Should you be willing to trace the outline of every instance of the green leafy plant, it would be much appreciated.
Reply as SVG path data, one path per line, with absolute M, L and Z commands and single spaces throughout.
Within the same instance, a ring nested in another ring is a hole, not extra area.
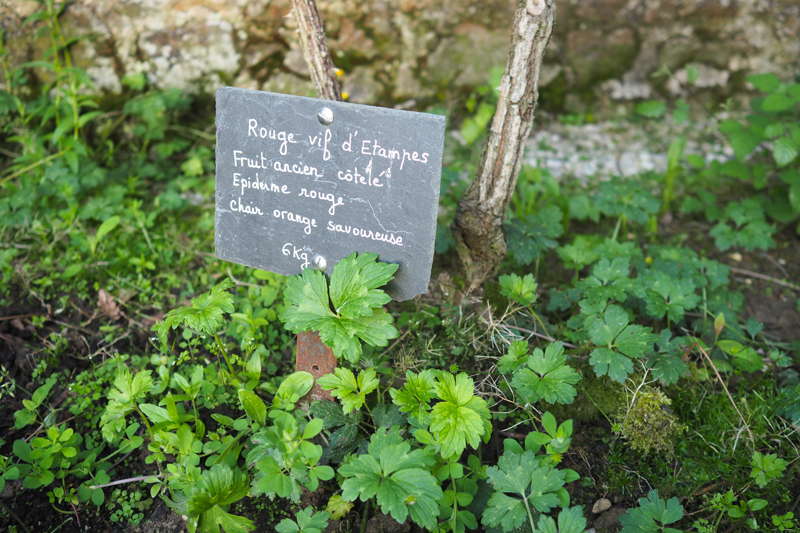
M 776 480 L 781 478 L 788 463 L 782 459 L 778 458 L 776 454 L 770 454 L 764 455 L 757 451 L 753 453 L 752 463 L 753 469 L 750 475 L 755 481 L 758 486 L 763 488 L 768 485 L 771 481 Z
M 328 526 L 328 520 L 332 515 L 326 511 L 319 511 L 315 512 L 310 508 L 306 508 L 297 512 L 294 520 L 288 519 L 283 519 L 274 529 L 279 533 L 320 533 Z
M 541 400 L 551 403 L 558 403 L 567 404 L 572 402 L 577 393 L 574 386 L 580 379 L 580 375 L 566 363 L 563 342 L 550 343 L 544 352 L 540 348 L 536 348 L 530 356 L 525 356 L 524 365 L 514 371 L 511 385 L 524 401 L 528 403 L 535 403 Z M 515 344 L 516 352 L 527 351 L 527 342 Z M 504 366 L 507 362 L 501 359 Z
M 219 533 L 220 527 L 227 533 L 245 533 L 252 530 L 254 526 L 250 520 L 244 517 L 234 515 L 227 512 L 230 505 L 240 500 L 248 494 L 249 486 L 247 477 L 241 470 L 222 464 L 217 464 L 204 471 L 196 487 L 192 489 L 186 501 L 186 507 L 189 518 L 189 529 L 190 533 L 197 531 L 201 533 Z
M 638 507 L 631 509 L 619 518 L 623 526 L 622 533 L 680 533 L 680 530 L 666 526 L 677 522 L 684 517 L 684 508 L 675 497 L 665 502 L 658 494 L 658 490 L 651 490 L 646 498 L 640 498 Z
M 351 411 L 360 409 L 365 404 L 367 395 L 378 388 L 379 382 L 376 376 L 375 370 L 371 368 L 366 369 L 360 373 L 357 379 L 350 369 L 339 367 L 335 369 L 334 374 L 329 374 L 318 379 L 318 383 L 322 389 L 332 391 L 331 395 L 336 398 L 339 398 L 342 403 L 344 414 L 350 413 Z
M 494 490 L 483 513 L 482 523 L 490 528 L 499 526 L 506 532 L 513 531 L 527 521 L 533 531 L 537 531 L 535 519 L 538 513 L 546 513 L 558 506 L 566 508 L 569 504 L 569 496 L 563 485 L 578 478 L 577 473 L 569 469 L 556 469 L 553 456 L 560 460 L 560 456 L 569 446 L 568 434 L 571 434 L 571 421 L 558 428 L 553 416 L 546 412 L 543 422 L 548 434 L 533 432 L 526 437 L 524 450 L 516 441 L 505 440 L 505 451 L 498 461 L 497 466 L 487 468 L 488 480 Z M 559 517 L 559 528 L 573 528 L 582 531 L 586 523 L 579 520 L 579 509 Z M 555 446 L 554 455 L 536 455 L 542 445 Z M 540 519 L 540 527 L 555 528 L 554 521 Z
M 601 317 L 596 318 L 589 331 L 590 340 L 597 346 L 591 353 L 590 362 L 598 376 L 607 375 L 613 380 L 622 383 L 633 371 L 633 359 L 641 358 L 653 351 L 653 344 L 660 338 L 650 332 L 652 328 L 629 324 L 628 314 L 619 306 L 611 305 Z
M 366 501 L 374 497 L 384 514 L 389 514 L 400 523 L 404 522 L 408 516 L 416 523 L 425 528 L 433 529 L 438 513 L 437 501 L 444 497 L 436 478 L 430 473 L 430 468 L 435 462 L 434 458 L 420 450 L 411 450 L 411 446 L 405 442 L 396 430 L 385 431 L 379 430 L 371 437 L 366 454 L 351 457 L 339 469 L 339 474 L 344 477 L 342 498 L 350 502 L 359 499 Z
M 378 288 L 391 280 L 399 265 L 376 262 L 377 254 L 366 253 L 359 255 L 354 252 L 335 266 L 331 275 L 330 288 L 323 273 L 313 269 L 304 269 L 302 276 L 290 277 L 286 287 L 285 297 L 288 304 L 280 315 L 288 329 L 295 333 L 312 330 L 319 331 L 321 340 L 334 351 L 336 356 L 354 362 L 359 360 L 362 351 L 360 340 L 372 346 L 386 346 L 389 340 L 400 335 L 391 324 L 393 319 L 383 307 L 391 298 Z

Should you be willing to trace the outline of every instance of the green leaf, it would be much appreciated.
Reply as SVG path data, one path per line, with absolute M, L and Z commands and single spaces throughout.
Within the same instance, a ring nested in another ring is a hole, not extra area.
M 526 366 L 514 374 L 511 385 L 528 403 L 535 403 L 542 399 L 550 403 L 570 404 L 576 396 L 576 389 L 572 386 L 580 380 L 580 375 L 566 363 L 566 358 L 562 342 L 550 343 L 544 353 L 540 348 L 536 348 L 528 360 Z
M 552 204 L 535 213 L 529 214 L 520 219 L 513 219 L 506 224 L 507 236 L 509 251 L 513 253 L 514 261 L 520 265 L 528 265 L 541 256 L 545 250 L 555 248 L 559 245 L 554 239 L 560 236 L 564 232 L 562 223 L 563 215 L 560 209 Z
M 120 221 L 120 216 L 112 216 L 103 222 L 98 229 L 95 236 L 95 241 L 98 243 L 102 241 L 103 237 L 114 229 L 119 225 Z
M 656 271 L 644 279 L 646 289 L 645 294 L 646 307 L 649 314 L 655 318 L 663 318 L 666 314 L 671 322 L 679 322 L 684 316 L 686 311 L 695 308 L 701 299 L 695 293 L 695 286 L 690 279 L 686 278 L 678 280 L 661 271 Z
M 536 290 L 538 286 L 533 275 L 529 273 L 523 277 L 513 273 L 512 274 L 500 276 L 499 281 L 501 288 L 501 294 L 520 303 L 521 305 L 528 306 L 535 302 L 537 298 Z
M 795 104 L 794 100 L 781 93 L 774 93 L 767 96 L 763 101 L 761 105 L 761 110 L 767 112 L 779 112 L 791 110 L 794 108 Z
M 262 427 L 265 425 L 267 408 L 263 401 L 256 394 L 251 391 L 245 390 L 238 390 L 238 397 L 248 417 L 253 421 L 259 423 Z
M 410 451 L 410 445 L 402 439 L 396 430 L 387 433 L 379 429 L 371 438 L 368 448 L 368 453 L 352 457 L 339 468 L 339 472 L 345 479 L 341 485 L 343 499 L 353 501 L 359 497 L 363 502 L 377 496 L 377 503 L 384 514 L 390 514 L 396 521 L 403 523 L 409 515 L 414 522 L 424 528 L 433 529 L 437 521 L 438 511 L 437 501 L 444 496 L 437 480 L 429 471 L 435 460 L 420 450 Z
M 204 471 L 200 480 L 191 490 L 186 502 L 189 516 L 198 519 L 198 531 L 219 533 L 220 526 L 227 533 L 245 533 L 253 529 L 254 524 L 246 518 L 229 514 L 223 509 L 245 497 L 249 490 L 249 484 L 247 476 L 244 472 L 224 464 L 216 464 L 209 470 Z
M 473 380 L 464 373 L 460 373 L 455 377 L 442 371 L 434 387 L 437 396 L 441 401 L 434 406 L 431 412 L 432 421 L 430 427 L 437 441 L 442 447 L 440 452 L 443 458 L 459 457 L 468 444 L 476 450 L 480 444 L 481 438 L 491 433 L 491 416 L 486 401 L 474 395 L 474 387 Z
M 584 293 L 584 298 L 591 303 L 603 302 L 611 299 L 624 302 L 628 296 L 636 291 L 634 284 L 629 278 L 630 274 L 630 260 L 625 257 L 618 257 L 610 261 L 604 256 L 592 269 L 591 274 L 586 278 L 580 281 L 577 285 Z
M 151 404 L 143 403 L 139 404 L 139 408 L 153 424 L 166 423 L 172 422 L 167 409 Z
M 377 289 L 391 280 L 399 265 L 377 262 L 378 255 L 373 253 L 365 253 L 358 256 L 355 252 L 338 263 L 331 276 L 330 289 L 330 295 L 336 314 L 348 318 L 354 318 L 373 315 L 373 309 L 386 305 L 391 299 L 384 291 Z
M 282 520 L 275 528 L 275 531 L 279 533 L 319 533 L 327 527 L 330 513 L 326 511 L 322 511 L 314 512 L 313 508 L 308 507 L 297 512 L 295 516 L 296 521 L 287 518 Z
M 208 292 L 193 299 L 189 307 L 174 309 L 166 314 L 162 322 L 157 323 L 154 327 L 158 334 L 162 347 L 167 345 L 167 339 L 169 329 L 175 329 L 180 325 L 184 325 L 198 332 L 213 335 L 221 328 L 224 314 L 234 312 L 233 296 L 226 291 L 234 286 L 233 282 L 226 278 Z
M 537 526 L 538 530 L 542 533 L 584 533 L 587 524 L 584 516 L 582 507 L 576 506 L 571 508 L 563 509 L 559 512 L 558 519 L 558 524 L 556 528 L 556 522 L 550 517 L 544 515 L 540 516 Z
M 661 333 L 660 338 L 657 342 L 659 350 L 655 353 L 651 354 L 647 357 L 647 365 L 652 371 L 655 378 L 662 381 L 668 385 L 676 383 L 682 377 L 686 375 L 689 371 L 688 365 L 683 360 L 682 353 L 687 343 L 685 337 L 681 337 L 671 340 L 671 331 L 665 328 Z
M 683 517 L 684 511 L 677 498 L 673 497 L 667 502 L 660 498 L 657 490 L 651 490 L 646 498 L 639 498 L 639 507 L 628 510 L 627 514 L 622 515 L 619 519 L 623 526 L 622 533 L 655 533 L 661 531 L 663 527 L 678 521 Z
M 634 109 L 637 114 L 650 118 L 658 118 L 664 115 L 666 109 L 666 105 L 664 102 L 656 100 L 651 100 L 643 102 L 637 104 Z
M 481 520 L 485 526 L 494 527 L 501 526 L 506 532 L 518 527 L 528 519 L 525 501 L 537 511 L 545 514 L 560 503 L 556 493 L 564 484 L 565 472 L 541 464 L 532 451 L 527 451 L 521 454 L 507 450 L 500 458 L 497 465 L 487 469 L 488 478 L 495 491 L 490 498 Z
M 741 129 L 741 130 L 734 132 L 729 135 L 729 140 L 734 151 L 734 153 L 737 159 L 742 160 L 754 150 L 761 142 L 761 137 L 748 130 Z
M 374 368 L 368 368 L 361 372 L 357 379 L 351 370 L 341 367 L 337 367 L 333 374 L 326 375 L 316 380 L 323 390 L 332 390 L 331 395 L 336 398 L 339 398 L 342 403 L 344 413 L 346 414 L 354 410 L 360 409 L 366 400 L 366 395 L 377 389 L 380 382 L 376 377 L 376 373 Z
M 435 387 L 434 373 L 430 370 L 424 370 L 417 374 L 407 370 L 406 375 L 406 381 L 403 387 L 399 390 L 393 388 L 389 391 L 394 404 L 399 407 L 401 412 L 407 413 L 421 422 L 425 426 L 429 425 L 431 420 L 429 415 L 430 407 L 430 401 L 434 397 Z
M 340 494 L 331 496 L 326 507 L 326 511 L 330 513 L 330 518 L 334 520 L 339 520 L 348 514 L 353 507 L 352 503 L 344 500 Z
M 794 161 L 798 154 L 799 146 L 791 137 L 782 137 L 774 141 L 773 150 L 773 155 L 775 162 L 778 167 L 783 167 Z
M 772 73 L 768 73 L 766 74 L 752 75 L 747 77 L 746 80 L 752 84 L 756 89 L 762 92 L 768 93 L 773 91 L 779 87 L 780 81 L 776 74 Z
M 754 452 L 751 463 L 753 467 L 750 477 L 754 479 L 759 487 L 765 487 L 770 481 L 780 479 L 788 463 L 782 459 L 778 458 L 776 454 L 772 454 L 764 455 L 759 452 Z
M 498 370 L 504 373 L 510 373 L 514 372 L 526 363 L 529 357 L 528 352 L 528 341 L 515 341 L 508 347 L 508 353 L 502 356 L 498 362 Z
M 590 362 L 598 376 L 607 375 L 614 381 L 623 382 L 633 370 L 633 364 L 629 358 L 639 358 L 653 351 L 653 344 L 660 338 L 651 333 L 651 329 L 636 325 L 628 325 L 629 320 L 627 315 L 621 307 L 611 305 L 606 311 L 604 316 L 596 319 L 590 328 L 589 333 L 591 339 L 594 344 L 600 346 L 591 352 Z
M 296 371 L 285 378 L 279 387 L 276 395 L 287 402 L 291 402 L 293 398 L 302 398 L 313 388 L 314 382 L 314 377 L 310 372 L 304 371 Z
M 390 279 L 397 266 L 375 262 L 377 254 L 363 254 L 359 257 L 354 253 L 334 267 L 331 279 L 330 301 L 325 275 L 313 269 L 305 269 L 302 275 L 289 278 L 284 294 L 287 304 L 281 314 L 281 319 L 286 323 L 286 327 L 295 333 L 312 330 L 319 331 L 322 342 L 331 348 L 337 357 L 343 357 L 352 362 L 357 362 L 361 354 L 360 340 L 374 346 L 387 346 L 389 339 L 397 337 L 400 333 L 391 325 L 393 318 L 382 306 L 389 301 L 388 296 L 376 287 Z

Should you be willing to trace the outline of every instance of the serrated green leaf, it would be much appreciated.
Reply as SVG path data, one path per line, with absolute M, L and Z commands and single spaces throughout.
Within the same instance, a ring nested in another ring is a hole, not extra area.
M 339 520 L 348 514 L 353 507 L 352 503 L 344 500 L 340 494 L 330 496 L 330 498 L 325 510 L 331 514 L 330 518 L 334 520 Z
M 313 508 L 308 507 L 297 512 L 295 516 L 295 521 L 287 518 L 282 520 L 279 524 L 275 526 L 275 531 L 279 533 L 319 533 L 327 527 L 330 513 L 326 511 L 322 511 L 314 512 Z
M 560 503 L 556 492 L 563 487 L 565 473 L 542 465 L 531 450 L 521 454 L 507 450 L 499 459 L 497 466 L 487 468 L 488 479 L 495 491 L 492 495 L 483 514 L 482 522 L 486 526 L 492 527 L 501 526 L 506 532 L 520 526 L 528 517 L 525 505 L 525 501 L 538 512 L 545 513 Z
M 729 140 L 732 148 L 737 159 L 742 160 L 751 153 L 761 142 L 761 137 L 750 131 L 742 129 L 729 134 Z
M 204 471 L 200 480 L 191 491 L 186 502 L 189 516 L 198 519 L 198 531 L 219 533 L 220 526 L 227 533 L 245 533 L 252 530 L 254 524 L 248 519 L 225 512 L 223 508 L 232 504 L 246 496 L 249 490 L 249 484 L 246 473 L 223 464 L 216 464 L 209 470 Z
M 530 305 L 536 301 L 537 297 L 536 291 L 538 286 L 533 275 L 529 274 L 522 277 L 514 273 L 500 276 L 499 281 L 501 288 L 501 294 L 511 299 L 515 300 L 522 305 L 526 306 Z
M 764 455 L 759 452 L 754 452 L 753 458 L 751 462 L 753 469 L 750 475 L 755 481 L 758 486 L 763 488 L 771 481 L 781 478 L 788 463 L 782 459 L 778 458 L 776 454 L 770 454 Z
M 312 330 L 318 331 L 322 342 L 331 348 L 337 357 L 343 357 L 352 362 L 357 362 L 361 354 L 360 340 L 374 346 L 387 346 L 389 339 L 397 337 L 399 333 L 392 325 L 393 318 L 382 306 L 389 301 L 389 297 L 377 287 L 389 280 L 398 265 L 376 263 L 377 254 L 363 254 L 359 256 L 354 253 L 335 266 L 331 278 L 331 290 L 329 299 L 327 280 L 321 272 L 310 269 L 304 270 L 302 276 L 289 278 L 284 294 L 287 304 L 281 314 L 281 319 L 286 323 L 286 327 L 295 333 Z
M 365 253 L 358 256 L 355 252 L 338 263 L 331 276 L 330 289 L 330 295 L 336 314 L 348 318 L 353 318 L 372 315 L 374 309 L 382 306 L 390 301 L 390 297 L 377 288 L 386 284 L 391 280 L 399 265 L 376 262 L 378 255 L 373 253 Z
M 375 368 L 368 368 L 359 373 L 358 380 L 350 370 L 342 367 L 337 367 L 333 374 L 328 374 L 316 380 L 322 389 L 331 391 L 332 396 L 341 400 L 345 414 L 361 408 L 366 400 L 366 395 L 375 390 L 380 383 L 376 376 Z
M 346 500 L 353 501 L 357 498 L 366 501 L 373 497 L 377 497 L 377 502 L 384 514 L 389 514 L 401 524 L 410 515 L 413 521 L 425 528 L 431 529 L 435 526 L 438 513 L 437 501 L 444 496 L 436 479 L 429 470 L 435 460 L 420 450 L 410 451 L 410 445 L 402 439 L 396 431 L 385 432 L 378 430 L 371 438 L 367 454 L 352 457 L 339 468 L 339 474 L 344 477 L 342 497 Z
M 663 527 L 678 521 L 683 517 L 684 511 L 677 498 L 673 497 L 667 502 L 660 498 L 657 490 L 651 490 L 646 498 L 639 498 L 639 508 L 629 509 L 627 514 L 620 516 L 619 520 L 623 525 L 622 533 L 646 533 L 662 531 Z
M 491 416 L 486 401 L 474 395 L 474 387 L 473 380 L 464 373 L 460 373 L 455 377 L 451 374 L 442 372 L 434 386 L 437 397 L 442 400 L 434 406 L 431 412 L 431 422 L 430 429 L 441 446 L 441 455 L 446 458 L 459 457 L 468 444 L 476 450 L 480 444 L 480 439 L 491 432 Z
M 587 524 L 584 516 L 582 507 L 577 506 L 570 508 L 560 510 L 558 517 L 558 524 L 556 528 L 556 522 L 550 517 L 541 515 L 536 526 L 541 533 L 584 533 Z
M 550 403 L 571 403 L 576 395 L 576 389 L 572 386 L 580 380 L 580 375 L 572 368 L 566 364 L 566 358 L 562 342 L 549 344 L 545 352 L 537 348 L 529 358 L 525 367 L 515 373 L 512 379 L 511 386 L 529 403 L 535 403 L 542 399 Z
M 399 407 L 400 411 L 406 413 L 420 421 L 424 425 L 430 425 L 430 401 L 433 399 L 435 391 L 435 381 L 433 372 L 430 370 L 424 370 L 417 374 L 410 371 L 406 371 L 406 381 L 403 387 L 398 390 L 393 388 L 389 391 L 394 404 Z

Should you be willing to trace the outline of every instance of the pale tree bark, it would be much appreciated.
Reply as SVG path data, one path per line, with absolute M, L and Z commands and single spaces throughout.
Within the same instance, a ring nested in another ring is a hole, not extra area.
M 334 68 L 327 43 L 325 31 L 314 0 L 291 0 L 293 14 L 297 25 L 304 57 L 308 66 L 318 97 L 329 100 L 342 101 L 340 86 Z
M 304 57 L 307 63 L 318 97 L 329 100 L 342 101 L 340 86 L 332 62 L 323 25 L 314 0 L 292 0 L 293 15 L 297 25 Z M 316 382 L 321 376 L 333 372 L 338 362 L 331 349 L 323 344 L 317 332 L 309 331 L 298 334 L 296 361 L 296 370 L 310 372 L 316 381 L 307 398 L 311 400 L 333 400 L 328 391 L 322 390 Z
M 545 49 L 551 35 L 555 20 L 555 0 L 520 0 L 514 21 L 507 65 L 500 85 L 497 109 L 481 157 L 477 172 L 466 192 L 460 199 L 452 228 L 459 256 L 465 271 L 468 290 L 476 289 L 495 269 L 507 254 L 507 248 L 503 223 L 521 166 L 526 143 L 533 123 L 535 106 L 538 98 L 538 80 Z

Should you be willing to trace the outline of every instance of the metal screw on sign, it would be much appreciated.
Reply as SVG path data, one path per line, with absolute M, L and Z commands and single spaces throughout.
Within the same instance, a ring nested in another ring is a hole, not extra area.
M 327 268 L 327 262 L 324 257 L 320 255 L 315 255 L 312 260 L 312 266 L 317 270 L 324 272 Z
M 332 110 L 328 107 L 324 107 L 324 108 L 320 110 L 318 114 L 318 118 L 319 122 L 323 125 L 328 126 L 333 123 L 334 117 Z

